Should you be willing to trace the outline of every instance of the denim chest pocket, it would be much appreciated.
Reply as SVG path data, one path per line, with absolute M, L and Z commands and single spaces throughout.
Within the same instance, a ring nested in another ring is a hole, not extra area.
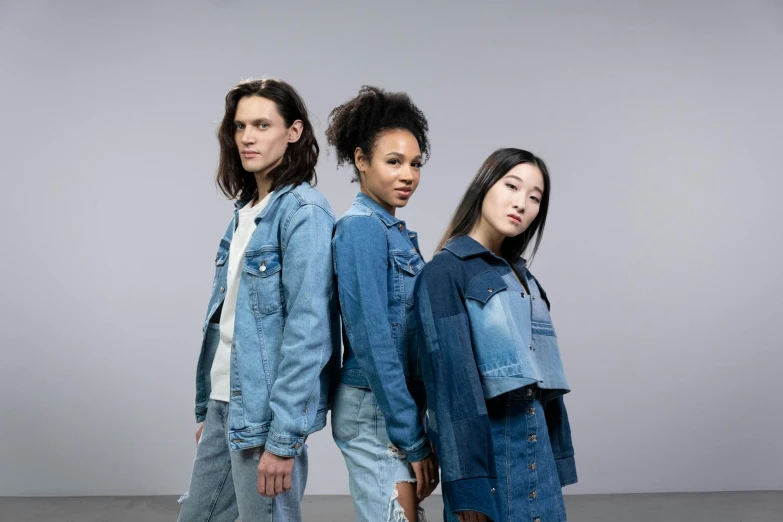
M 279 247 L 270 247 L 246 252 L 243 270 L 248 276 L 250 291 L 251 302 L 254 309 L 264 314 L 271 314 L 280 310 L 283 304 L 281 274 L 281 253 Z
M 508 286 L 501 275 L 494 271 L 489 271 L 478 275 L 471 281 L 465 291 L 465 298 L 477 301 L 483 305 L 486 305 L 490 299 L 499 293 L 506 290 Z
M 216 286 L 220 277 L 221 272 L 224 268 L 226 264 L 229 254 L 230 243 L 226 239 L 221 239 L 218 251 L 216 255 L 215 262 L 215 275 L 213 281 L 212 291 L 214 292 Z
M 394 271 L 394 296 L 396 300 L 410 304 L 414 304 L 414 294 L 416 278 L 423 268 L 425 263 L 416 251 L 406 253 L 391 253 L 391 261 Z

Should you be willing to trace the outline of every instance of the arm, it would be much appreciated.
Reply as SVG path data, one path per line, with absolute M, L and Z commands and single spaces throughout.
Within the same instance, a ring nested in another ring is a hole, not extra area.
M 388 250 L 385 226 L 373 218 L 368 216 L 353 216 L 339 223 L 334 238 L 335 264 L 343 322 L 352 349 L 367 379 L 385 419 L 389 440 L 405 452 L 408 461 L 417 462 L 429 456 L 431 452 L 415 402 L 408 389 L 402 365 L 392 338 L 388 312 L 388 292 L 387 288 Z
M 559 477 L 561 487 L 576 483 L 577 477 L 569 420 L 562 395 L 561 397 L 545 402 L 544 410 L 550 441 Z
M 437 257 L 424 268 L 417 283 L 416 305 L 422 325 L 423 341 L 419 353 L 427 395 L 429 435 L 436 447 L 441 466 L 443 492 L 453 512 L 470 511 L 482 513 L 494 520 L 499 520 L 496 493 L 496 476 L 491 435 L 486 406 L 472 348 L 468 315 L 456 283 Z
M 276 379 L 272 386 L 270 397 L 270 406 L 274 415 L 270 428 L 265 450 L 281 457 L 300 456 L 309 425 L 317 414 L 312 408 L 318 408 L 320 389 L 320 375 L 331 357 L 332 347 L 330 325 L 330 301 L 333 290 L 331 239 L 334 220 L 326 211 L 317 205 L 304 205 L 295 211 L 284 225 L 282 236 L 282 284 L 287 297 L 285 305 L 287 318 L 280 350 L 280 359 Z

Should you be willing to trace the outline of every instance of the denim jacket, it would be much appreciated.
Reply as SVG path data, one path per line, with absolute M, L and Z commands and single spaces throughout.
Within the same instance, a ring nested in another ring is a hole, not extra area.
M 416 462 L 432 453 L 420 418 L 423 411 L 423 390 L 414 340 L 417 330 L 413 305 L 415 281 L 424 264 L 419 251 L 416 233 L 409 230 L 404 222 L 393 216 L 366 194 L 359 192 L 352 206 L 337 223 L 333 240 L 334 262 L 343 326 L 345 353 L 340 382 L 345 385 L 371 389 L 385 418 L 389 440 L 406 453 L 407 461 Z
M 421 363 L 427 397 L 428 433 L 435 444 L 441 466 L 443 492 L 454 511 L 467 510 L 481 512 L 498 521 L 498 509 L 494 495 L 497 477 L 486 404 L 486 400 L 525 386 L 534 385 L 539 388 L 561 486 L 577 482 L 569 422 L 562 396 L 569 391 L 563 370 L 546 295 L 521 259 L 513 267 L 525 281 L 531 293 L 526 292 L 507 262 L 492 253 L 468 236 L 459 236 L 447 244 L 422 271 L 417 285 L 416 302 L 422 333 Z
M 234 339 L 231 349 L 229 418 L 229 446 L 232 451 L 261 446 L 279 456 L 300 456 L 306 436 L 325 427 L 330 384 L 337 375 L 340 349 L 338 304 L 333 288 L 331 237 L 334 225 L 334 218 L 327 200 L 307 183 L 278 189 L 271 194 L 269 203 L 256 219 L 257 226 L 252 236 L 243 261 L 236 307 Z M 224 302 L 229 247 L 238 222 L 237 210 L 248 202 L 237 202 L 234 217 L 220 242 L 216 258 L 216 271 L 203 331 Z M 204 421 L 209 397 L 208 378 L 214 353 L 207 353 L 203 341 L 197 369 L 195 410 L 197 422 Z

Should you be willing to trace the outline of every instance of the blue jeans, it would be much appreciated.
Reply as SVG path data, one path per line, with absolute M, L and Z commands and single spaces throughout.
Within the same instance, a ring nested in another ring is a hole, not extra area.
M 527 387 L 501 395 L 487 402 L 497 477 L 497 487 L 498 502 L 501 519 L 494 522 L 566 522 L 566 513 L 558 474 L 549 438 L 543 404 L 538 400 L 530 400 L 526 394 Z M 444 521 L 456 522 L 457 518 L 446 503 L 444 507 Z
M 340 384 L 337 389 L 332 412 L 332 427 L 334 440 L 343 454 L 349 474 L 349 486 L 355 509 L 357 522 L 417 522 L 407 521 L 402 507 L 397 500 L 397 484 L 403 482 L 416 483 L 415 475 L 403 452 L 391 443 L 387 433 L 385 420 L 372 391 L 368 389 L 352 387 Z M 418 507 L 418 522 L 426 522 L 423 509 Z
M 302 522 L 300 504 L 305 489 L 308 467 L 306 447 L 296 459 L 292 477 L 292 488 L 274 498 L 265 497 L 259 494 L 257 488 L 257 469 L 264 447 L 233 451 L 228 450 L 228 403 L 210 400 L 203 430 L 196 454 L 189 491 L 180 500 L 179 522 L 235 522 L 238 517 L 245 522 Z

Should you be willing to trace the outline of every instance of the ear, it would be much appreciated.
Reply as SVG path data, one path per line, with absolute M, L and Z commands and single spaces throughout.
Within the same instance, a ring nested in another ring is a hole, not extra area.
M 289 129 L 288 143 L 294 143 L 298 141 L 301 137 L 303 130 L 304 126 L 302 120 L 296 120 Z
M 354 163 L 357 168 L 360 172 L 364 172 L 368 170 L 370 164 L 369 160 L 361 148 L 362 147 L 356 147 L 354 154 Z

